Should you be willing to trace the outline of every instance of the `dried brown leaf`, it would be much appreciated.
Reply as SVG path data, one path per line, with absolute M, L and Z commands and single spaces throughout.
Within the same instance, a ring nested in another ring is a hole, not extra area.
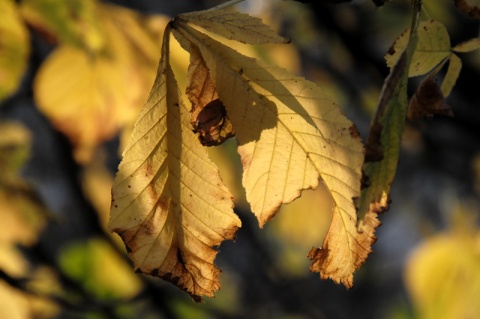
M 425 117 L 430 118 L 436 115 L 449 116 L 453 116 L 453 113 L 450 107 L 448 106 L 440 88 L 434 77 L 434 73 L 422 81 L 410 101 L 407 113 L 407 117 L 411 120 Z

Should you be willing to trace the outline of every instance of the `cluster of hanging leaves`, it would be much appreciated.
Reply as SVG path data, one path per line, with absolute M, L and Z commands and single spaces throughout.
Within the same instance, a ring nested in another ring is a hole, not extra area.
M 256 18 L 244 14 L 216 9 L 178 15 L 163 31 L 162 55 L 152 90 L 134 128 L 113 186 L 109 228 L 121 236 L 137 271 L 166 279 L 183 289 L 198 301 L 204 296 L 212 296 L 219 288 L 219 270 L 214 264 L 219 245 L 225 240 L 234 239 L 241 222 L 234 212 L 232 195 L 221 180 L 217 167 L 208 157 L 205 146 L 216 146 L 231 138 L 236 139 L 243 168 L 243 183 L 248 201 L 261 227 L 276 215 L 281 205 L 299 198 L 303 190 L 314 189 L 321 183 L 325 185 L 333 201 L 332 221 L 324 242 L 310 250 L 311 270 L 348 287 L 353 285 L 353 272 L 361 266 L 371 251 L 379 213 L 388 209 L 390 188 L 395 176 L 405 118 L 415 119 L 437 115 L 452 116 L 452 112 L 445 99 L 452 90 L 463 66 L 458 54 L 480 49 L 480 38 L 475 38 L 452 47 L 445 27 L 438 21 L 419 21 L 420 1 L 415 0 L 411 27 L 397 39 L 386 57 L 390 72 L 385 82 L 370 129 L 365 151 L 354 125 L 341 113 L 340 108 L 315 84 L 279 68 L 243 55 L 217 40 L 218 36 L 248 44 L 282 44 L 288 42 Z M 57 47 L 38 71 L 34 85 L 35 100 L 43 114 L 73 142 L 78 162 L 88 162 L 97 144 L 107 140 L 132 121 L 155 76 L 156 53 L 160 47 L 158 25 L 165 25 L 164 19 L 146 18 L 130 10 L 94 0 L 24 0 L 20 4 L 8 0 L 0 2 L 5 17 L 0 24 L 0 101 L 12 94 L 20 84 L 30 52 L 28 26 Z M 190 55 L 185 93 L 180 91 L 171 66 L 175 56 L 170 54 L 171 34 Z M 478 0 L 454 0 L 458 8 L 473 17 L 478 17 Z M 425 76 L 409 103 L 407 94 L 408 77 Z M 24 186 L 1 180 L 6 190 Z M 448 66 L 440 86 L 437 79 L 448 62 Z M 379 6 L 388 0 L 373 0 Z M 331 0 L 327 3 L 348 2 L 341 0 Z
M 219 270 L 214 264 L 218 246 L 225 240 L 233 239 L 241 223 L 233 211 L 232 196 L 221 180 L 215 164 L 211 162 L 204 147 L 218 145 L 232 137 L 236 138 L 243 169 L 242 181 L 248 201 L 261 227 L 275 216 L 280 206 L 299 197 L 303 190 L 316 188 L 321 180 L 333 199 L 333 215 L 331 224 L 321 248 L 313 248 L 307 255 L 312 261 L 311 270 L 348 287 L 352 287 L 354 271 L 365 261 L 375 240 L 374 232 L 379 223 L 377 214 L 388 209 L 390 187 L 395 175 L 402 133 L 408 105 L 407 84 L 408 77 L 429 73 L 410 103 L 410 118 L 435 114 L 452 115 L 444 99 L 450 92 L 459 74 L 461 63 L 455 52 L 467 52 L 478 48 L 478 38 L 451 48 L 446 31 L 442 25 L 433 21 L 419 22 L 421 2 L 415 0 L 411 28 L 399 37 L 386 58 L 391 70 L 381 93 L 365 150 L 354 125 L 341 112 L 339 106 L 329 99 L 317 85 L 282 69 L 243 55 L 213 38 L 211 33 L 247 44 L 286 43 L 285 39 L 278 36 L 258 19 L 247 15 L 220 9 L 181 14 L 169 23 L 164 33 L 161 59 L 154 85 L 133 130 L 132 137 L 125 150 L 112 190 L 112 203 L 109 228 L 121 236 L 137 271 L 163 278 L 183 289 L 197 301 L 219 289 Z M 190 55 L 185 94 L 192 106 L 187 108 L 171 67 L 169 47 L 171 33 Z M 440 89 L 435 81 L 434 76 L 449 59 L 450 65 Z
M 232 197 L 220 178 L 217 168 L 210 160 L 203 145 L 216 145 L 235 135 L 243 168 L 243 183 L 248 201 L 261 227 L 275 215 L 282 204 L 292 202 L 303 190 L 316 188 L 321 180 L 328 189 L 334 202 L 333 220 L 321 250 L 314 248 L 308 256 L 313 260 L 312 270 L 350 287 L 352 283 L 352 273 L 367 258 L 373 239 L 373 224 L 370 232 L 357 232 L 355 207 L 352 198 L 359 197 L 363 147 L 355 127 L 341 112 L 339 107 L 315 84 L 279 68 L 240 54 L 199 30 L 200 27 L 229 39 L 251 44 L 287 43 L 258 19 L 243 14 L 221 10 L 210 10 L 179 15 L 168 25 L 163 42 L 162 57 L 153 88 L 136 124 L 130 141 L 125 150 L 112 190 L 112 204 L 109 228 L 122 237 L 137 271 L 163 278 L 176 284 L 198 301 L 203 295 L 210 296 L 219 288 L 219 270 L 214 264 L 217 248 L 224 240 L 233 239 L 241 222 L 234 213 Z M 169 38 L 171 33 L 190 54 L 186 93 L 193 107 L 185 106 L 170 65 Z

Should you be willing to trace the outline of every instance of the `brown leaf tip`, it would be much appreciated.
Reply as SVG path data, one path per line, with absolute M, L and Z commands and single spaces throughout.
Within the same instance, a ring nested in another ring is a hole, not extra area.
M 324 268 L 325 263 L 329 262 L 331 250 L 327 248 L 320 248 L 312 247 L 312 248 L 306 257 L 313 261 L 310 267 L 310 272 L 320 272 L 320 278 L 324 280 L 329 279 L 333 280 L 337 284 L 342 284 L 348 289 L 353 288 L 353 273 L 345 277 L 341 276 L 338 276 L 337 272 L 341 272 L 341 268 L 337 268 L 332 272 L 327 272 L 326 268 Z
M 180 276 L 173 276 L 172 273 L 168 273 L 164 275 L 158 276 L 158 271 L 156 276 L 161 278 L 171 283 L 180 288 L 188 294 L 190 295 L 190 297 L 195 301 L 193 302 L 199 303 L 203 302 L 203 300 L 202 296 L 196 294 L 191 292 L 188 288 L 183 285 L 179 284 L 180 280 Z

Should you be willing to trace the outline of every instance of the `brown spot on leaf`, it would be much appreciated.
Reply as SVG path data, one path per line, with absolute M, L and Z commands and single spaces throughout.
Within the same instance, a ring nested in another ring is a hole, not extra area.
M 388 55 L 392 56 L 395 55 L 396 50 L 395 49 L 394 45 L 395 44 L 391 45 L 387 52 L 387 57 Z
M 356 138 L 360 138 L 360 135 L 357 128 L 355 124 L 352 124 L 349 128 L 349 132 L 351 137 Z

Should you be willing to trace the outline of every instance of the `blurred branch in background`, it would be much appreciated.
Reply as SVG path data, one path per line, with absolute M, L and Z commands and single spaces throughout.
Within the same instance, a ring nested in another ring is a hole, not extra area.
M 124 143 L 151 87 L 157 66 L 163 29 L 172 15 L 215 6 L 221 1 L 97 1 L 1 1 L 0 38 L 0 224 L 0 318 L 412 318 L 464 318 L 479 312 L 479 230 L 478 226 L 480 181 L 479 111 L 480 51 L 461 54 L 463 69 L 448 101 L 456 117 L 408 121 L 404 132 L 397 177 L 392 187 L 392 208 L 383 218 L 374 253 L 356 276 L 354 288 L 349 291 L 308 272 L 305 243 L 322 241 L 330 216 L 320 213 L 331 210 L 328 194 L 322 189 L 305 193 L 299 202 L 285 206 L 274 220 L 261 232 L 245 201 L 241 185 L 241 172 L 234 141 L 210 150 L 227 185 L 234 192 L 238 214 L 243 224 L 236 241 L 222 244 L 216 263 L 223 269 L 222 288 L 213 299 L 197 305 L 176 288 L 165 282 L 134 274 L 120 241 L 105 231 L 110 203 L 110 189 Z M 308 4 L 287 1 L 245 1 L 236 8 L 253 12 L 292 41 L 291 45 L 238 48 L 267 61 L 281 66 L 319 83 L 339 104 L 365 137 L 374 108 L 388 69 L 383 57 L 410 21 L 410 1 L 381 1 L 384 5 L 377 9 L 372 1 L 312 1 Z M 424 0 L 424 18 L 444 22 L 453 45 L 480 35 L 478 21 L 458 10 L 450 0 Z M 172 43 L 172 67 L 186 71 L 189 57 L 176 43 Z M 186 79 L 178 78 L 181 87 Z

